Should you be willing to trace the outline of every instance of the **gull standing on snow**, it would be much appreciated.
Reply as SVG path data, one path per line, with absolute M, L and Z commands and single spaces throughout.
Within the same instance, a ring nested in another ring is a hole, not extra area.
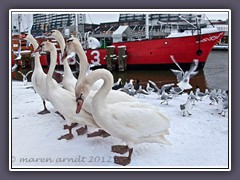
M 186 113 L 187 111 L 188 115 L 192 115 L 193 114 L 189 113 L 189 109 L 190 111 L 192 109 L 193 105 L 190 99 L 190 97 L 188 97 L 187 102 L 185 104 L 181 104 L 180 107 L 180 108 L 183 112 L 183 116 L 185 116 L 185 111 Z
M 201 93 L 199 88 L 197 88 L 195 94 L 195 95 L 201 99 L 198 100 L 202 101 L 203 97 L 207 95 L 206 94 L 202 92 Z
M 189 99 L 193 102 L 193 105 L 195 105 L 195 101 L 199 101 L 198 100 L 196 96 L 193 92 L 192 90 L 189 95 Z

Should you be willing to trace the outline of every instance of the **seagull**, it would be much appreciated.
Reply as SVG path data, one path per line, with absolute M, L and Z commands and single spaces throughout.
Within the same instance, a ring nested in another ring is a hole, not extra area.
M 183 112 L 183 116 L 185 116 L 185 111 L 186 113 L 187 111 L 188 115 L 192 115 L 193 114 L 189 113 L 190 112 L 188 111 L 192 109 L 193 105 L 191 101 L 189 95 L 187 101 L 185 104 L 181 104 L 180 106 L 180 110 L 184 111 Z
M 15 62 L 14 66 L 12 68 L 12 72 L 16 71 L 16 70 L 18 66 L 19 65 Z
M 200 101 L 202 101 L 203 97 L 207 95 L 206 94 L 202 92 L 201 93 L 199 88 L 196 88 L 196 90 L 195 95 L 200 98 Z
M 210 93 L 208 89 L 206 87 L 205 92 L 206 95 L 210 95 Z
M 131 79 L 130 79 L 129 83 L 125 82 L 125 85 L 121 88 L 120 88 L 117 90 L 122 91 L 128 94 L 129 94 L 130 89 L 135 86 L 133 86 L 133 81 L 135 80 Z
M 171 88 L 174 84 L 175 83 L 164 84 L 160 89 L 153 81 L 149 80 L 148 81 L 153 87 L 157 92 L 158 96 L 161 96 L 163 92 L 164 92 Z
M 209 98 L 211 101 L 209 105 L 213 105 L 216 101 L 217 97 L 217 94 L 216 89 L 215 89 L 211 91 L 209 97 Z
M 139 94 L 138 98 L 141 94 L 145 97 L 144 95 L 148 95 L 148 92 L 142 88 L 142 85 L 140 85 L 138 90 L 136 90 L 135 94 Z
M 121 78 L 120 79 L 119 77 L 117 82 L 113 84 L 112 89 L 115 90 L 116 90 L 122 87 Z
M 27 78 L 28 75 L 33 72 L 31 69 L 30 71 L 26 73 L 26 74 L 25 76 L 22 72 L 18 71 L 21 75 L 22 75 L 23 79 L 24 86 L 26 86 L 28 81 Z
M 134 80 L 132 79 L 130 79 L 129 83 L 126 82 L 124 86 L 124 88 L 129 89 L 131 89 L 133 85 Z
M 198 101 L 197 96 L 196 98 L 196 94 L 195 96 L 192 90 L 189 95 L 189 99 L 193 102 L 193 105 L 195 105 L 195 101 Z
M 165 101 L 167 106 L 168 105 L 168 101 L 173 98 L 171 97 L 173 96 L 169 96 L 164 90 L 163 92 L 160 99 L 162 100 L 161 104 L 163 104 Z
M 223 99 L 219 102 L 217 103 L 220 103 L 219 107 L 220 105 L 220 109 L 218 110 L 222 111 L 218 113 L 218 114 L 223 116 L 224 118 L 226 113 L 228 109 L 229 104 L 228 106 L 228 99 L 226 100 Z
M 15 63 L 13 67 L 12 68 L 12 72 L 16 71 L 17 67 L 18 69 L 18 65 L 17 61 L 20 60 L 21 60 L 22 56 L 21 55 L 21 40 L 19 40 L 19 44 L 18 51 L 17 52 L 13 50 L 11 51 L 13 52 L 15 56 L 17 56 L 14 60 Z
M 173 96 L 174 97 L 175 97 L 181 93 L 182 91 L 183 93 L 183 89 L 181 89 L 181 88 L 177 86 L 178 87 L 171 87 L 170 92 Z
M 18 57 L 14 59 L 16 60 L 20 60 L 22 58 L 21 53 L 21 40 L 19 40 L 19 45 L 17 53 L 16 51 L 13 51 L 13 53 Z
M 189 71 L 185 71 L 185 73 L 179 65 L 174 58 L 173 54 L 172 56 L 171 54 L 170 56 L 172 60 L 180 70 L 176 70 L 170 69 L 176 76 L 177 78 L 178 84 L 177 84 L 180 88 L 184 90 L 191 89 L 192 87 L 189 83 L 190 78 L 197 74 L 198 72 L 199 71 L 194 71 L 197 69 L 199 62 L 197 59 L 194 59 L 193 62 L 190 67 Z
M 150 87 L 150 84 L 148 82 L 147 85 L 146 89 L 149 95 L 150 94 L 154 91 L 154 88 Z

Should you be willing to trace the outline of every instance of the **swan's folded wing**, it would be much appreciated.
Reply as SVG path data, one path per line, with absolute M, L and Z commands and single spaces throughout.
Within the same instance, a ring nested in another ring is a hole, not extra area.
M 170 123 L 169 119 L 154 106 L 144 103 L 116 103 L 118 104 L 113 104 L 111 107 L 111 112 L 112 116 L 116 122 L 117 123 L 113 124 L 124 131 L 122 133 L 128 134 L 129 133 L 133 133 L 137 134 L 142 137 L 147 136 L 155 135 L 169 128 L 170 127 Z

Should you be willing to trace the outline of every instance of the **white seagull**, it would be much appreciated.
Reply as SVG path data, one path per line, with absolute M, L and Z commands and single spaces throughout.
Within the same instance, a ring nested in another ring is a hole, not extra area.
M 24 75 L 21 71 L 17 71 L 22 75 L 23 79 L 23 83 L 25 87 L 26 86 L 28 81 L 27 78 L 28 75 L 33 72 L 31 69 L 30 71 L 25 74 L 27 75 Z
M 184 90 L 191 89 L 192 87 L 189 83 L 190 78 L 197 74 L 199 72 L 197 71 L 196 70 L 198 66 L 199 61 L 196 59 L 193 60 L 193 62 L 190 67 L 189 71 L 184 72 L 180 66 L 179 65 L 174 58 L 173 54 L 172 56 L 171 54 L 170 56 L 172 60 L 177 66 L 180 70 L 176 70 L 170 69 L 176 76 L 177 78 L 178 84 L 177 84 L 180 88 Z

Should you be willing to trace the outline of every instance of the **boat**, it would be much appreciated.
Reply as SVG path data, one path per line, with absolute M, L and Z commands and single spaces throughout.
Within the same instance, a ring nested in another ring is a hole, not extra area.
M 115 40 L 111 45 L 101 49 L 101 44 L 97 38 L 90 36 L 89 31 L 82 41 L 89 63 L 94 66 L 107 68 L 113 70 L 117 66 L 121 72 L 127 69 L 168 69 L 176 66 L 170 57 L 172 54 L 183 69 L 188 68 L 194 59 L 199 59 L 199 64 L 198 69 L 202 69 L 204 66 L 211 51 L 216 44 L 220 41 L 224 34 L 212 25 L 212 27 L 206 26 L 203 27 L 198 24 L 194 25 L 188 22 L 192 28 L 181 29 L 179 28 L 170 32 L 165 38 L 149 39 L 147 35 L 145 39 L 136 39 L 129 41 Z M 27 46 L 23 39 L 15 37 L 16 38 L 12 38 L 12 47 L 15 52 L 19 45 L 18 41 L 20 41 L 26 46 L 21 50 L 30 50 L 32 53 L 32 48 Z M 48 66 L 50 58 L 48 54 L 43 54 L 40 58 L 42 66 Z M 62 65 L 60 50 L 56 42 L 58 53 L 57 65 L 60 66 Z M 46 37 L 41 36 L 39 37 L 35 37 L 38 41 L 40 43 L 46 39 Z M 76 66 L 76 59 L 74 58 L 70 61 L 70 65 Z M 123 31 L 127 30 L 128 27 L 118 26 Z M 54 42 L 53 38 L 48 40 Z M 122 39 L 120 36 L 118 39 Z M 12 66 L 14 61 L 12 60 Z
M 224 33 L 219 31 L 215 28 L 201 28 L 201 34 L 196 32 L 180 32 L 172 33 L 165 38 L 161 39 L 150 39 L 134 41 L 121 42 L 113 43 L 112 45 L 115 49 L 116 56 L 118 56 L 118 48 L 124 46 L 126 47 L 127 63 L 127 69 L 163 69 L 175 66 L 175 65 L 170 57 L 172 54 L 180 65 L 187 68 L 192 63 L 193 59 L 199 59 L 199 68 L 203 68 L 206 61 L 214 45 L 223 37 Z M 86 52 L 88 59 L 90 63 L 95 63 L 100 64 L 105 67 L 107 66 L 106 55 L 107 57 L 107 49 L 87 49 Z
M 226 50 L 224 51 L 228 50 L 228 44 L 220 44 L 222 43 L 214 45 L 213 50 Z

